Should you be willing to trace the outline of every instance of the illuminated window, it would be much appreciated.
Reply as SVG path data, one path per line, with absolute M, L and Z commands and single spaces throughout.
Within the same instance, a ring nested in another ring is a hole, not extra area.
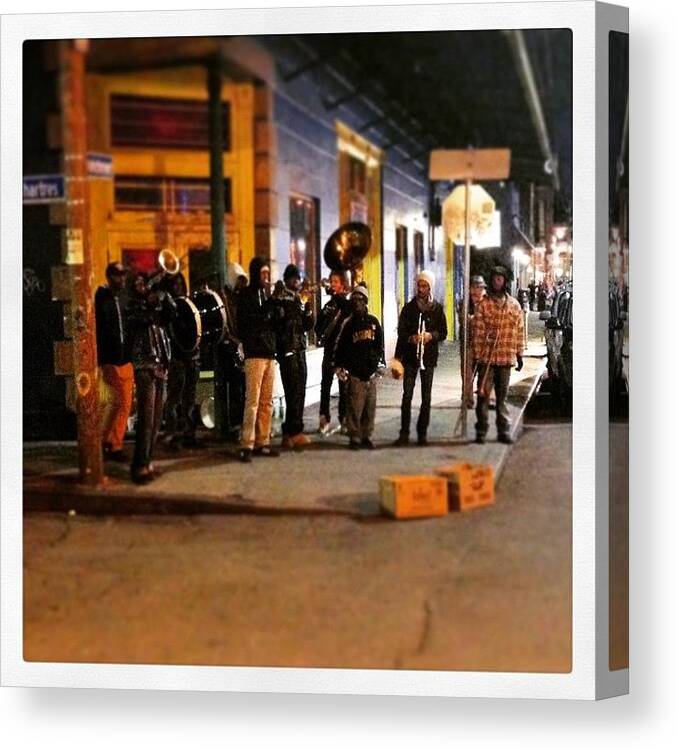
M 210 196 L 209 181 L 201 179 L 137 176 L 115 176 L 115 208 L 119 211 L 160 211 L 176 213 L 210 212 Z M 231 213 L 231 182 L 228 178 L 224 182 L 224 213 Z
M 205 150 L 209 149 L 208 120 L 208 105 L 206 101 L 155 98 L 121 95 L 112 95 L 111 100 L 111 145 L 119 147 L 129 146 Z M 222 103 L 223 115 L 222 136 L 223 150 L 230 150 L 230 109 L 228 103 Z

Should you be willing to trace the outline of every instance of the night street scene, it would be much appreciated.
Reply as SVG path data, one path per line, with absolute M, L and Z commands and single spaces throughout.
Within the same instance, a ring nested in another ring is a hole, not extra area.
M 572 36 L 569 29 L 30 41 L 23 45 L 23 315 L 24 659 L 53 662 L 544 672 L 569 673 L 572 663 L 572 360 L 573 334 Z M 628 462 L 628 180 L 622 173 L 610 198 L 610 413 L 619 466 Z M 610 611 L 623 613 L 628 590 L 628 548 L 612 550 Z M 628 622 L 611 636 L 610 665 L 627 664 Z M 620 541 L 628 525 L 626 504 L 610 514 Z M 615 142 L 615 165 L 626 158 L 626 129 Z

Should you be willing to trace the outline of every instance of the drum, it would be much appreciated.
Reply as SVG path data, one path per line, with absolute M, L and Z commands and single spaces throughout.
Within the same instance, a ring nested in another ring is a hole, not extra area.
M 177 316 L 171 326 L 173 340 L 182 351 L 186 353 L 194 352 L 199 346 L 202 335 L 202 323 L 200 314 L 198 309 L 191 299 L 187 297 L 177 297 L 175 301 L 177 308 Z
M 217 293 L 209 289 L 196 291 L 190 298 L 182 297 L 176 299 L 177 309 L 177 317 L 172 325 L 174 339 L 181 350 L 186 353 L 195 352 L 202 343 L 211 344 L 219 343 L 227 333 L 227 318 L 224 302 Z
M 200 314 L 202 325 L 202 330 L 201 343 L 212 344 L 216 344 L 223 340 L 227 332 L 227 315 L 224 300 L 214 291 L 209 289 L 205 289 L 195 292 L 192 296 L 193 301 Z

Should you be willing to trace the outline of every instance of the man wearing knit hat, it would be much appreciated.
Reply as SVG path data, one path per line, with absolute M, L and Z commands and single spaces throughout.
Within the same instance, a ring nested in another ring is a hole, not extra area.
M 303 303 L 299 294 L 301 286 L 301 274 L 296 264 L 290 264 L 285 268 L 283 276 L 284 287 L 275 297 L 276 312 L 274 318 L 274 324 L 276 336 L 276 357 L 279 363 L 281 378 L 285 395 L 286 417 L 282 426 L 283 438 L 283 447 L 299 449 L 310 443 L 310 439 L 304 434 L 303 414 L 305 401 L 307 377 L 306 348 L 306 334 L 313 327 L 314 317 L 310 300 Z
M 384 345 L 382 328 L 377 318 L 368 312 L 369 293 L 365 284 L 357 284 L 351 295 L 351 315 L 344 320 L 337 341 L 334 360 L 339 379 L 347 383 L 347 425 L 351 449 L 374 448 L 371 438 L 375 422 L 377 390 L 377 378 L 384 370 Z
M 431 396 L 434 371 L 438 361 L 439 343 L 447 338 L 447 323 L 442 305 L 434 299 L 435 277 L 430 270 L 422 270 L 417 277 L 417 292 L 414 298 L 404 306 L 399 316 L 397 344 L 394 359 L 401 363 L 404 371 L 400 434 L 394 445 L 403 446 L 408 445 L 411 419 L 411 404 L 417 376 L 419 372 L 421 385 L 421 406 L 417 425 L 418 445 L 423 446 L 427 444 L 427 432 L 430 420 Z M 395 377 L 400 368 L 392 368 Z

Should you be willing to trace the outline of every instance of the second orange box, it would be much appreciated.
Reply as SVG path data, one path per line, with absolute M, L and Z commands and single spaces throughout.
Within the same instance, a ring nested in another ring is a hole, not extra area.
M 436 474 L 447 479 L 448 483 L 448 494 L 450 510 L 466 510 L 493 504 L 495 500 L 494 478 L 493 469 L 490 465 L 472 464 L 461 464 L 456 464 L 443 466 L 436 469 Z

